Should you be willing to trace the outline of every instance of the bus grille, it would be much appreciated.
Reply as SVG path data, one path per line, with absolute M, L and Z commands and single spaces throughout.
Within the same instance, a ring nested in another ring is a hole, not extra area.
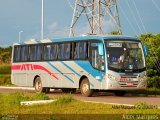
M 123 87 L 137 87 L 138 86 L 138 82 L 119 82 L 120 86 Z
M 137 87 L 139 82 L 137 81 L 131 81 L 133 80 L 130 81 L 129 79 L 133 79 L 138 77 L 136 76 L 121 76 L 121 79 L 123 79 L 119 81 L 119 85 L 122 87 Z M 125 80 L 126 78 L 126 82 Z

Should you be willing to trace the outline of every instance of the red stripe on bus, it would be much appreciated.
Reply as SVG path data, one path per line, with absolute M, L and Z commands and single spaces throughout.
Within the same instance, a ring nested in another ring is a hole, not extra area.
M 31 68 L 28 67 L 28 64 L 23 64 L 21 65 L 12 65 L 12 68 L 10 69 L 14 70 L 42 70 L 46 72 L 52 76 L 53 77 L 57 79 L 58 80 L 60 79 L 52 73 L 47 69 L 44 67 L 40 65 L 34 65 L 30 64 L 31 66 Z M 26 67 L 25 68 L 25 66 L 26 66 Z M 27 69 L 26 68 L 27 66 Z M 32 67 L 33 67 L 33 68 L 32 69 Z
M 14 70 L 20 70 L 21 66 L 22 65 L 12 65 L 11 69 Z
M 47 71 L 46 72 L 58 80 L 59 80 L 57 76 L 56 76 L 47 69 L 44 67 L 40 65 L 33 65 L 34 69 L 36 70 L 40 69 L 39 70 Z

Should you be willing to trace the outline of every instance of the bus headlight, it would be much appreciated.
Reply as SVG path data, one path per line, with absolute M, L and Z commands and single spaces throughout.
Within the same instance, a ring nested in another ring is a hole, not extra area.
M 140 81 L 146 81 L 147 80 L 147 76 L 146 75 L 142 77 L 140 77 Z
M 110 74 L 108 74 L 108 78 L 111 80 L 116 80 L 118 79 L 114 76 Z

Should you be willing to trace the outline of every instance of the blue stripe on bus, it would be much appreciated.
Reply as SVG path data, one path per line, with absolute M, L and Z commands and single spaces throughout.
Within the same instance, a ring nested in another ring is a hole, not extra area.
M 81 75 L 78 73 L 73 69 L 65 63 L 64 62 L 60 62 L 69 69 L 80 77 Z
M 87 72 L 89 73 L 87 74 L 91 74 L 95 79 L 97 77 L 95 76 L 100 76 L 101 78 L 102 79 L 97 79 L 97 81 L 102 82 L 103 78 L 104 72 L 99 71 L 91 67 L 89 62 L 79 61 L 75 61 L 75 63 L 81 67 Z
M 61 62 L 62 64 L 66 66 L 66 67 L 72 71 L 80 77 L 81 75 L 74 70 L 69 66 L 63 62 Z M 90 84 L 93 88 L 95 86 L 90 82 Z
M 57 70 L 59 73 L 63 74 L 61 71 L 49 62 L 47 62 L 50 66 Z M 75 82 L 66 75 L 64 75 L 65 77 L 73 83 Z

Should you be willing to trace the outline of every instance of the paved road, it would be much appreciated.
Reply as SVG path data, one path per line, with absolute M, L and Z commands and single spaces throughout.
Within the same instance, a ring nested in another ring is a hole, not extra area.
M 84 97 L 78 92 L 74 94 L 73 93 L 73 97 L 76 99 L 84 101 L 88 101 L 104 103 L 108 104 L 106 103 L 113 104 L 111 103 L 121 104 L 125 104 L 134 105 L 135 103 L 144 101 L 148 103 L 149 104 L 156 105 L 160 106 L 160 96 L 145 96 L 139 95 L 135 96 L 134 94 L 134 96 L 130 94 L 128 94 L 123 97 L 119 97 L 114 95 L 115 94 L 110 93 L 106 92 L 108 93 L 95 93 L 93 97 Z M 15 92 L 25 92 L 34 93 L 34 89 L 32 88 L 12 88 L 0 87 L 0 94 L 3 94 Z M 63 95 L 64 94 L 60 91 L 56 91 L 58 90 L 54 91 L 51 91 L 48 95 L 51 97 L 55 97 Z

